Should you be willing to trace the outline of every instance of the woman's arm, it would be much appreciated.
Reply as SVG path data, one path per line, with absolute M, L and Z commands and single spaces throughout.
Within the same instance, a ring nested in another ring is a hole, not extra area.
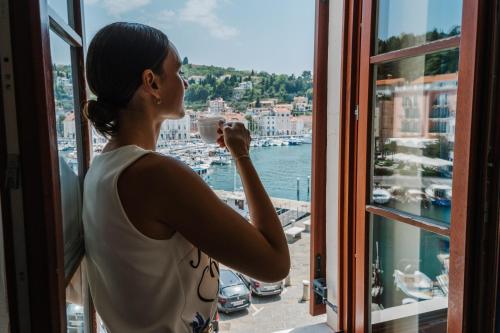
M 238 160 L 238 167 L 243 180 L 253 224 L 249 222 L 232 208 L 219 199 L 204 181 L 185 164 L 173 158 L 153 154 L 149 154 L 140 160 L 140 165 L 134 168 L 133 174 L 128 174 L 127 179 L 136 179 L 136 183 L 130 187 L 136 189 L 138 194 L 136 203 L 148 211 L 147 215 L 179 232 L 194 245 L 214 259 L 240 272 L 265 282 L 273 282 L 284 278 L 289 273 L 290 263 L 288 247 L 284 233 L 277 215 L 249 159 L 245 157 Z
M 173 158 L 157 154 L 147 154 L 134 163 L 120 176 L 119 191 L 125 207 L 133 207 L 136 212 L 145 212 L 142 222 L 149 221 L 149 225 L 162 224 L 180 233 L 195 246 L 214 259 L 249 276 L 265 282 L 273 282 L 284 278 L 289 273 L 290 260 L 288 247 L 281 223 L 248 155 L 250 135 L 241 123 L 221 123 L 219 145 L 228 147 L 235 160 L 241 176 L 249 207 L 251 219 L 250 223 L 232 208 L 219 199 L 205 182 L 185 164 Z

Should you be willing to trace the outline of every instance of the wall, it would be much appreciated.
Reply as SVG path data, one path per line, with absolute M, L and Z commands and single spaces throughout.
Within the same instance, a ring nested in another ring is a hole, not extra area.
M 338 250 L 338 186 L 340 129 L 340 106 L 341 72 L 341 59 L 343 27 L 343 17 L 344 7 L 343 0 L 330 0 L 329 26 L 328 73 L 328 90 L 327 147 L 327 179 L 326 200 L 327 204 L 326 215 L 327 273 L 328 297 L 330 302 L 338 304 L 336 300 L 337 296 L 336 292 L 338 286 L 337 282 L 339 273 Z M 338 319 L 337 314 L 327 306 L 327 324 L 338 331 Z

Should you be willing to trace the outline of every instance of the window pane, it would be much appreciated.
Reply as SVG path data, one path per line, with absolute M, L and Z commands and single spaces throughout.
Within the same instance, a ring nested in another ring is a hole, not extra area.
M 372 215 L 371 222 L 372 243 L 371 250 L 372 263 L 371 268 L 372 283 L 371 296 L 371 323 L 380 325 L 380 323 L 395 321 L 399 322 L 404 321 L 406 327 L 405 332 L 418 332 L 422 325 L 433 325 L 434 321 L 439 322 L 438 327 L 444 324 L 444 332 L 446 332 L 446 312 L 447 307 L 449 255 L 449 238 L 420 229 L 416 227 L 377 216 Z M 393 325 L 395 330 L 388 329 L 386 323 L 384 332 L 399 332 L 397 325 Z M 436 326 L 432 332 L 441 332 Z M 435 316 L 441 309 L 442 315 Z
M 391 207 L 410 213 L 441 221 L 449 224 L 452 198 L 452 173 L 455 132 L 455 121 L 458 73 L 458 49 L 386 63 L 375 67 L 375 88 L 373 122 L 373 156 L 372 173 L 373 177 L 372 200 L 373 204 Z
M 68 0 L 48 0 L 48 3 L 51 8 L 67 23 L 68 23 L 68 16 L 69 18 L 68 11 Z
M 83 284 L 85 280 L 82 275 L 82 271 L 81 266 L 75 273 L 71 280 L 66 289 L 66 305 L 67 327 L 67 333 L 84 333 L 85 320 L 84 305 L 84 291 Z
M 428 0 L 424 1 L 400 0 L 378 0 L 378 18 L 377 31 L 378 41 L 376 54 L 388 52 L 422 44 L 428 42 L 453 36 L 460 34 L 462 5 L 462 0 Z
M 63 226 L 65 273 L 65 277 L 83 254 L 83 232 L 81 220 L 81 189 L 78 171 L 78 161 L 76 141 L 75 111 L 70 46 L 63 41 L 54 33 L 50 31 L 50 38 L 53 72 L 53 83 L 55 102 L 57 140 L 59 156 L 59 164 Z

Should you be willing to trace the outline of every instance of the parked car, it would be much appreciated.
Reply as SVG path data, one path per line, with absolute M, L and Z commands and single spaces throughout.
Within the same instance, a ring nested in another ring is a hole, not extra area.
M 276 282 L 272 283 L 267 283 L 258 281 L 243 274 L 239 273 L 238 274 L 243 281 L 250 290 L 253 295 L 264 296 L 276 295 L 280 294 L 283 290 L 283 281 Z
M 250 292 L 245 283 L 241 279 L 241 278 L 232 271 L 227 269 L 220 269 L 220 285 L 218 297 L 218 310 L 227 314 L 233 312 L 243 310 L 251 305 Z

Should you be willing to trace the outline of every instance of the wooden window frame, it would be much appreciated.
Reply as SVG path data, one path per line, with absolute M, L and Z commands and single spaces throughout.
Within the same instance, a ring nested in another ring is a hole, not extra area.
M 66 43 L 71 46 L 71 56 L 75 111 L 75 127 L 78 140 L 78 160 L 80 180 L 83 186 L 83 176 L 88 168 L 90 159 L 90 134 L 88 124 L 82 115 L 82 104 L 86 99 L 84 72 L 84 27 L 82 19 L 83 0 L 68 0 L 68 24 L 47 5 L 47 0 L 33 1 L 15 1 L 3 0 L 3 6 L 8 8 L 11 34 L 13 73 L 15 80 L 15 105 L 2 115 L 8 117 L 5 123 L 17 129 L 10 134 L 1 132 L 8 139 L 2 148 L 2 172 L 6 167 L 5 157 L 16 157 L 19 162 L 19 188 L 2 188 L 2 203 L 7 202 L 9 207 L 3 211 L 6 234 L 6 261 L 10 267 L 7 272 L 7 282 L 12 330 L 25 332 L 33 329 L 49 332 L 66 331 L 66 287 L 79 265 L 75 265 L 65 276 L 63 245 L 61 201 L 57 142 L 52 79 L 49 29 L 53 31 Z M 12 245 L 11 239 L 22 241 L 23 246 Z
M 315 0 L 315 30 L 314 43 L 313 98 L 312 144 L 311 213 L 310 266 L 310 292 L 309 313 L 314 316 L 326 313 L 326 306 L 318 301 L 314 293 L 312 281 L 316 278 L 326 278 L 326 272 L 326 156 L 327 134 L 327 103 L 328 55 L 329 4 L 329 2 L 324 0 Z
M 365 154 L 359 152 L 367 150 L 368 131 L 357 130 L 357 124 L 364 124 L 363 128 L 367 128 L 370 111 L 372 64 L 457 47 L 460 43 L 459 82 L 457 108 L 457 133 L 467 133 L 456 138 L 458 148 L 455 154 L 454 178 L 469 179 L 468 184 L 453 182 L 454 202 L 452 209 L 452 225 L 448 231 L 426 223 L 425 219 L 414 219 L 414 216 L 398 213 L 397 219 L 407 218 L 407 222 L 416 223 L 418 227 L 442 234 L 450 234 L 451 249 L 450 288 L 448 315 L 448 332 L 463 332 L 472 327 L 480 327 L 479 323 L 488 322 L 481 327 L 494 327 L 496 293 L 487 293 L 483 284 L 483 295 L 474 295 L 472 286 L 481 287 L 481 277 L 491 276 L 489 287 L 495 286 L 494 290 L 498 290 L 499 266 L 499 228 L 498 201 L 489 200 L 488 204 L 493 214 L 489 218 L 492 222 L 480 232 L 472 232 L 470 219 L 478 209 L 473 193 L 484 188 L 487 180 L 473 178 L 478 168 L 487 169 L 486 159 L 491 156 L 484 151 L 482 165 L 475 162 L 481 157 L 479 149 L 472 149 L 482 142 L 478 133 L 480 97 L 487 97 L 491 117 L 481 123 L 490 129 L 488 138 L 492 152 L 494 165 L 499 166 L 499 134 L 492 129 L 500 125 L 498 98 L 490 89 L 488 96 L 484 91 L 484 86 L 497 87 L 491 78 L 491 70 L 498 72 L 498 62 L 487 61 L 488 67 L 484 66 L 481 60 L 491 60 L 487 51 L 483 51 L 489 43 L 498 45 L 498 35 L 492 27 L 498 27 L 499 14 L 493 15 L 484 0 L 463 0 L 462 35 L 380 55 L 371 56 L 373 21 L 372 2 L 366 0 L 361 3 L 351 0 L 345 0 L 342 72 L 341 137 L 340 151 L 339 196 L 340 274 L 339 327 L 349 332 L 366 332 L 371 325 L 368 321 L 368 292 L 369 284 L 367 260 L 368 256 L 367 212 L 380 213 L 378 207 L 366 205 L 367 199 L 366 186 L 362 192 L 356 190 L 360 183 L 367 184 L 367 165 L 369 153 Z M 489 235 L 489 241 L 480 248 L 492 250 L 480 264 L 471 261 L 474 245 L 481 245 Z M 480 313 L 469 304 L 472 299 L 479 301 L 484 310 L 489 303 L 489 320 L 480 320 Z M 498 194 L 498 185 L 488 187 L 485 196 L 493 197 Z M 500 178 L 497 166 L 496 172 L 490 172 L 490 182 Z M 354 110 L 359 103 L 360 121 L 355 121 Z M 484 273 L 479 277 L 473 275 L 474 269 Z
M 20 279 L 18 271 L 9 272 L 9 301 L 15 314 L 21 300 L 16 294 L 23 281 L 28 281 L 24 289 L 29 295 L 26 312 L 19 311 L 18 316 L 12 323 L 13 330 L 29 331 L 31 326 L 49 332 L 66 331 L 65 290 L 76 268 L 68 276 L 64 276 L 64 263 L 58 158 L 56 132 L 54 126 L 55 120 L 50 47 L 50 30 L 71 46 L 76 122 L 77 135 L 82 141 L 78 143 L 79 174 L 84 175 L 90 163 L 91 151 L 91 138 L 89 124 L 81 115 L 81 103 L 86 100 L 83 75 L 85 38 L 82 18 L 83 0 L 68 0 L 68 23 L 47 4 L 47 0 L 34 1 L 10 1 L 10 12 L 12 31 L 14 70 L 17 86 L 15 111 L 21 125 L 17 138 L 21 151 L 17 152 L 19 157 L 22 183 L 29 184 L 24 190 L 21 203 L 25 203 L 23 221 L 26 237 L 26 265 L 28 269 Z M 316 109 L 314 115 L 313 160 L 311 230 L 311 259 L 321 254 L 322 260 L 318 267 L 311 266 L 311 276 L 324 277 L 326 273 L 326 131 L 328 32 L 328 1 L 316 0 L 314 87 L 316 91 L 313 101 Z M 314 316 L 325 312 L 325 305 L 311 302 L 310 311 Z M 92 317 L 91 330 L 96 331 L 95 311 L 91 307 Z M 22 96 L 20 86 L 34 95 L 29 99 Z M 7 258 L 12 259 L 17 252 L 11 248 Z M 14 227 L 11 220 L 4 230 Z M 2 159 L 2 171 L 6 164 Z M 5 148 L 5 155 L 11 151 Z M 10 233 L 5 238 L 11 240 Z

